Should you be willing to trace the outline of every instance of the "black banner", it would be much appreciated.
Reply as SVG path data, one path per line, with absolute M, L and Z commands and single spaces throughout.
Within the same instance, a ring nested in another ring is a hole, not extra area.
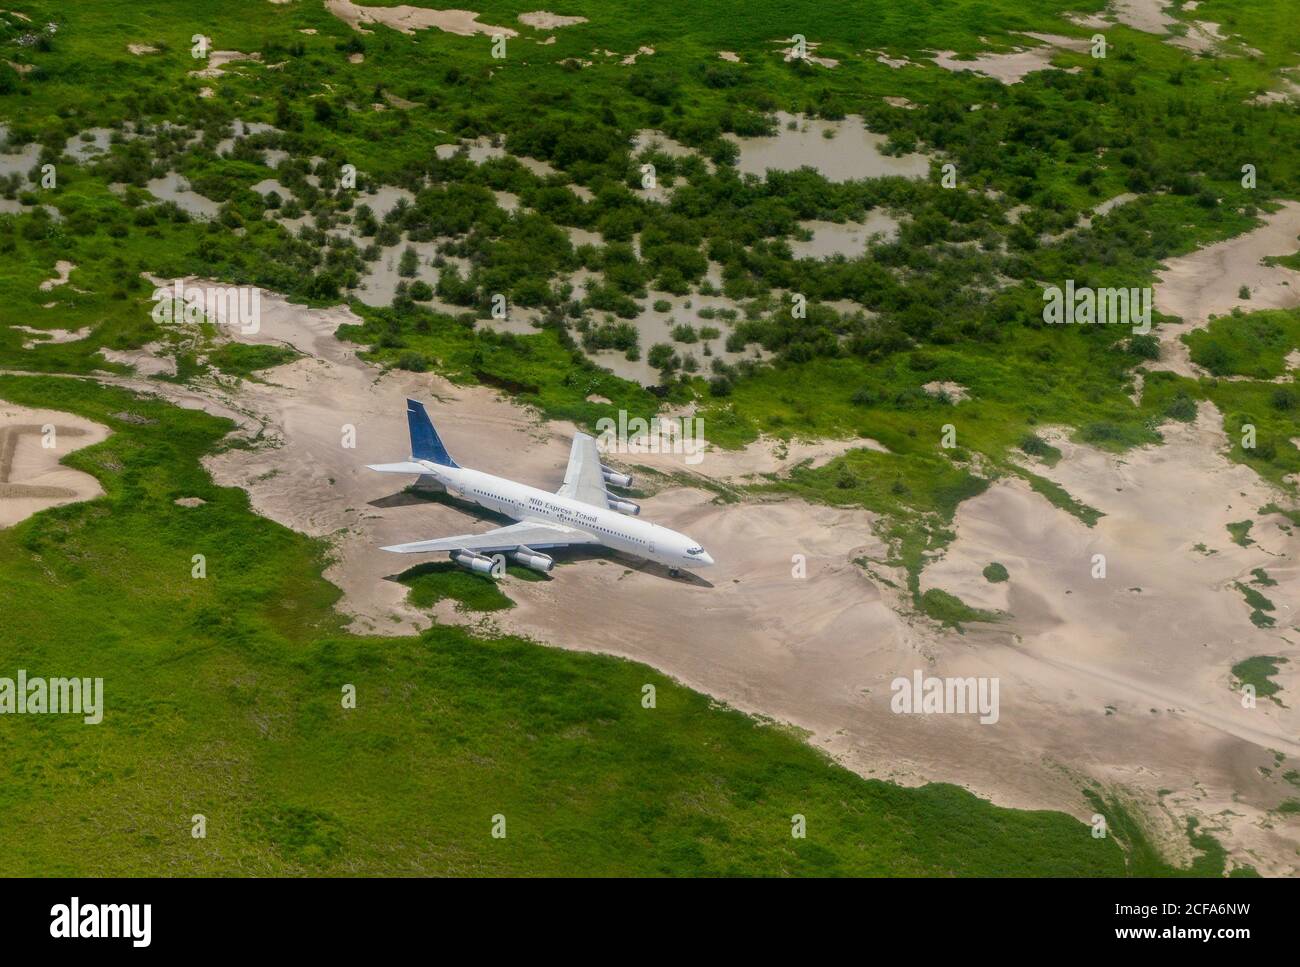
M 476 937 L 495 948 L 515 942 L 535 945 L 561 927 L 571 945 L 589 931 L 592 939 L 623 931 L 637 944 L 655 944 L 655 933 L 722 935 L 730 948 L 764 950 L 774 933 L 795 936 L 814 930 L 825 937 L 837 927 L 926 944 L 961 945 L 967 936 L 972 953 L 1030 940 L 1051 939 L 1073 954 L 1100 949 L 1182 950 L 1194 946 L 1227 954 L 1280 943 L 1299 892 L 1293 880 L 879 880 L 805 883 L 737 882 L 685 883 L 568 880 L 564 882 L 408 880 L 0 880 L 4 899 L 0 921 L 6 951 L 76 949 L 78 953 L 111 949 L 126 955 L 251 953 L 269 943 L 332 956 L 391 944 L 424 945 L 435 938 L 460 946 Z

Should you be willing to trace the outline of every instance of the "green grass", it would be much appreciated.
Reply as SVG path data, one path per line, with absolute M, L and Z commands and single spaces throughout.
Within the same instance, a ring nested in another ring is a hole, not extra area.
M 208 362 L 226 374 L 247 378 L 262 370 L 272 368 L 291 361 L 299 355 L 290 347 L 275 345 L 258 345 L 230 342 L 222 345 L 208 354 Z
M 989 583 L 999 583 L 1006 582 L 1009 578 L 1009 574 L 1005 566 L 997 562 L 992 562 L 984 568 L 982 574 Z
M 1243 584 L 1235 581 L 1234 587 L 1243 594 L 1247 603 L 1252 609 L 1250 620 L 1258 627 L 1272 627 L 1275 623 L 1273 618 L 1266 613 L 1276 610 L 1275 605 L 1264 595 L 1252 587 Z M 1266 582 L 1275 584 L 1277 582 Z
M 1234 665 L 1231 670 L 1239 685 L 1249 685 L 1254 687 L 1256 696 L 1271 698 L 1279 704 L 1283 704 L 1275 697 L 1281 688 L 1270 678 L 1278 673 L 1280 664 L 1288 663 L 1288 658 L 1273 656 L 1254 656 Z
M 1086 789 L 1082 791 L 1098 815 L 1105 817 L 1107 835 L 1120 841 L 1124 845 L 1134 876 L 1153 876 L 1168 875 L 1165 865 L 1156 846 L 1152 843 L 1139 818 L 1120 797 L 1105 795 L 1096 789 Z M 1187 821 L 1187 835 L 1196 853 L 1189 867 L 1178 872 L 1181 876 L 1222 876 L 1226 865 L 1226 852 L 1210 833 L 1198 830 L 1197 820 L 1190 817 Z M 1233 875 L 1250 875 L 1233 870 Z
M 920 598 L 921 611 L 932 619 L 939 622 L 946 627 L 953 627 L 960 631 L 963 623 L 997 621 L 999 616 L 995 613 L 973 608 L 967 605 L 956 596 L 937 588 L 932 588 L 925 591 Z
M 1215 376 L 1245 376 L 1259 380 L 1272 380 L 1286 373 L 1286 357 L 1300 346 L 1300 312 L 1275 310 L 1245 314 L 1238 311 L 1214 319 L 1206 328 L 1195 330 L 1183 338 L 1189 347 L 1192 360 Z
M 1253 521 L 1249 520 L 1234 522 L 1229 522 L 1226 526 L 1231 536 L 1233 542 L 1240 546 L 1247 547 L 1255 542 L 1249 537 L 1249 533 L 1253 525 Z
M 457 601 L 460 611 L 489 612 L 503 610 L 513 607 L 513 602 L 494 578 L 468 571 L 450 562 L 417 565 L 398 576 L 398 580 L 410 588 L 408 599 L 413 606 L 429 609 L 442 600 L 451 599 Z M 507 572 L 512 578 L 523 580 L 548 580 L 545 576 L 526 568 L 508 565 Z

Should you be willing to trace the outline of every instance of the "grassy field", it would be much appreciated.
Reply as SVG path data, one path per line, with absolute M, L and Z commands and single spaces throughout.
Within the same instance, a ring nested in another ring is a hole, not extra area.
M 636 417 L 694 402 L 714 443 L 739 447 L 760 436 L 874 438 L 890 452 L 861 449 L 755 488 L 875 511 L 920 611 L 947 625 L 997 618 L 918 587 L 924 560 L 950 540 L 954 510 L 1001 474 L 1019 474 L 1055 505 L 1092 525 L 1100 513 L 1016 462 L 1022 454 L 1055 459 L 1037 432 L 1052 424 L 1111 451 L 1160 442 L 1161 426 L 1212 400 L 1235 441 L 1243 423 L 1258 427 L 1258 446 L 1231 454 L 1281 486 L 1300 469 L 1300 404 L 1270 380 L 1298 344 L 1295 313 L 1248 313 L 1193 336 L 1191 354 L 1219 379 L 1147 373 L 1139 404 L 1129 394 L 1155 343 L 1119 327 L 1045 326 L 1041 285 L 1148 286 L 1161 261 L 1256 226 L 1273 201 L 1300 197 L 1300 112 L 1246 101 L 1276 86 L 1300 45 L 1300 26 L 1285 0 L 1205 0 L 1196 12 L 1258 49 L 1258 56 L 1195 58 L 1151 35 L 1115 26 L 1105 61 L 1067 52 L 1017 86 L 934 67 L 925 51 L 1011 50 L 1028 31 L 1088 36 L 1060 15 L 1101 9 L 1097 0 L 875 0 L 850 7 L 728 0 L 710 3 L 574 0 L 560 11 L 590 19 L 543 38 L 514 19 L 531 5 L 494 0 L 475 7 L 484 22 L 520 30 L 497 61 L 488 37 L 353 31 L 316 0 L 24 2 L 0 16 L 0 116 L 10 145 L 57 167 L 57 186 L 0 182 L 13 213 L 0 216 L 0 369 L 55 375 L 124 370 L 97 355 L 175 338 L 148 315 L 152 276 L 198 275 L 278 290 L 309 306 L 348 301 L 362 321 L 339 332 L 374 361 L 499 387 L 551 417 L 589 426 L 623 408 Z M 103 667 L 114 715 L 96 731 L 54 722 L 35 735 L 6 726 L 0 832 L 13 871 L 132 872 L 976 872 L 1121 873 L 1125 855 L 1066 816 L 1004 812 L 947 787 L 912 792 L 853 778 L 781 732 L 723 710 L 637 666 L 435 629 L 416 641 L 358 640 L 340 632 L 318 546 L 251 515 L 241 494 L 214 488 L 196 462 L 222 435 L 216 422 L 53 376 L 0 380 L 0 397 L 100 418 L 115 436 L 71 461 L 105 480 L 105 500 L 51 512 L 0 536 L 0 658 L 35 669 L 56 660 Z M 705 293 L 712 268 L 737 318 L 681 318 L 769 361 L 671 370 L 647 388 L 595 367 L 581 349 L 583 331 L 632 316 L 660 292 Z M 769 133 L 777 109 L 834 120 L 856 113 L 898 153 L 924 150 L 935 160 L 929 178 L 829 182 L 812 170 L 740 177 L 732 137 Z M 446 251 L 470 266 L 438 280 L 443 312 L 412 288 L 384 308 L 348 298 L 361 274 L 402 232 L 411 240 L 455 239 Z M 885 208 L 901 220 L 899 238 L 855 259 L 799 260 L 789 246 L 807 220 L 851 221 Z M 509 606 L 501 593 L 460 573 L 408 573 L 415 600 L 483 610 Z M 247 379 L 284 357 L 261 347 L 175 346 L 181 380 L 209 367 Z M 211 222 L 153 202 L 144 185 L 172 171 L 221 207 Z M 436 146 L 486 136 L 553 167 L 549 177 L 506 156 L 480 165 L 435 156 Z M 536 333 L 500 335 L 482 322 L 496 292 L 543 315 Z M 193 34 L 250 55 L 217 77 L 194 77 Z M 360 210 L 378 185 L 412 188 L 415 202 L 381 222 Z M 253 186 L 274 175 L 307 225 L 290 232 Z M 65 155 L 68 141 L 97 126 L 110 129 L 110 152 L 84 165 Z M 633 134 L 658 129 L 694 150 L 693 158 L 631 152 Z M 782 60 L 774 40 L 802 32 L 836 68 Z M 634 192 L 645 161 L 676 191 L 670 205 L 654 205 Z M 89 331 L 82 339 L 33 346 L 16 325 Z M 220 153 L 234 119 L 276 126 Z M 1078 216 L 1124 191 L 1139 197 L 1084 228 Z M 1161 869 L 1130 834 L 1129 871 Z M 208 582 L 188 579 L 196 541 L 210 558 Z M 346 713 L 335 704 L 342 683 L 357 683 L 362 705 Z M 191 813 L 210 816 L 208 841 L 187 838 Z M 42 291 L 61 259 L 74 264 L 69 284 Z M 789 840 L 790 813 L 809 815 L 809 840 Z M 960 383 L 967 401 L 924 392 L 932 382 Z M 508 216 L 492 192 L 514 192 L 528 211 Z M 343 163 L 361 170 L 360 192 L 338 187 Z M 486 835 L 494 812 L 511 818 L 506 842 Z M 639 687 L 657 682 L 661 707 L 642 711 Z M 566 229 L 600 232 L 604 245 L 573 245 Z M 957 165 L 958 191 L 941 187 L 939 162 Z M 582 269 L 595 281 L 576 291 L 559 280 Z M 792 315 L 788 292 L 807 295 L 808 318 Z M 877 60 L 880 50 L 918 65 L 895 70 Z M 1258 186 L 1242 187 L 1241 164 L 1258 166 Z M 154 424 L 127 424 L 118 412 L 143 412 Z M 203 508 L 175 507 L 179 496 L 203 496 Z

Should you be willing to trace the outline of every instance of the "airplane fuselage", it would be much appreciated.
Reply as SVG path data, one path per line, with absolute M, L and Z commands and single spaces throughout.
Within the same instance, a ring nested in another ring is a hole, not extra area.
M 650 560 L 672 569 L 705 567 L 713 564 L 711 557 L 689 537 L 673 530 L 629 516 L 612 509 L 599 507 L 490 474 L 462 467 L 448 467 L 425 460 L 412 459 L 451 494 L 517 521 L 543 520 L 583 531 L 607 548 Z

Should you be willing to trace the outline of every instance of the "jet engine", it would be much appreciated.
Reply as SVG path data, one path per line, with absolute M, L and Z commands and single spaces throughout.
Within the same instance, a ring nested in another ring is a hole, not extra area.
M 633 476 L 620 473 L 607 466 L 602 464 L 601 467 L 602 474 L 606 482 L 615 486 L 626 488 L 631 486 L 633 481 Z
M 493 576 L 494 563 L 493 558 L 471 551 L 462 550 L 451 552 L 450 557 L 453 562 L 471 572 Z
M 608 506 L 612 509 L 631 516 L 638 516 L 641 509 L 639 505 L 633 502 L 617 498 L 608 498 Z
M 527 547 L 522 546 L 511 552 L 511 556 L 517 563 L 534 570 L 542 572 L 548 572 L 552 569 L 554 562 L 551 557 L 533 550 Z

